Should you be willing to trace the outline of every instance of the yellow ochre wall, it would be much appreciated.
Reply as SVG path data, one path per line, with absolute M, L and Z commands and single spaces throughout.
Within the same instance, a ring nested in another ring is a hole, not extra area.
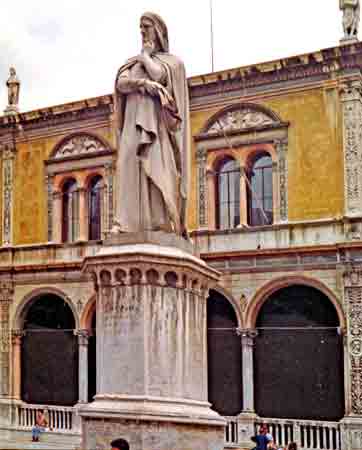
M 45 182 L 45 166 L 44 161 L 48 159 L 56 144 L 68 135 L 63 135 L 45 139 L 17 144 L 17 152 L 15 164 L 14 193 L 14 216 L 13 237 L 15 245 L 42 243 L 47 242 L 47 194 Z M 106 129 L 97 129 L 96 133 L 110 142 L 110 130 Z M 72 132 L 76 132 L 76 127 Z
M 286 94 L 262 100 L 253 99 L 253 103 L 258 103 L 274 111 L 284 121 L 290 123 L 288 134 L 289 143 L 288 148 L 288 215 L 290 221 L 311 220 L 339 217 L 343 215 L 344 199 L 343 176 L 343 152 L 342 117 L 338 92 L 336 87 L 326 87 L 300 92 Z M 191 229 L 197 228 L 197 201 L 196 147 L 193 141 L 192 146 L 192 167 L 191 206 L 189 210 L 189 225 Z M 192 135 L 198 134 L 209 118 L 222 108 L 213 108 L 205 111 L 196 111 L 191 113 Z
M 288 156 L 288 186 L 289 220 L 313 220 L 341 216 L 343 212 L 343 157 L 341 111 L 337 88 L 327 87 L 276 96 L 272 98 L 253 100 L 276 112 L 283 121 L 290 122 Z M 67 135 L 17 144 L 17 154 L 15 164 L 14 197 L 14 244 L 42 243 L 47 241 L 47 204 L 44 163 L 58 142 Z M 189 229 L 197 229 L 197 180 L 195 150 L 195 145 L 192 139 L 191 178 L 191 185 L 189 209 Z M 222 108 L 210 108 L 203 111 L 191 111 L 191 128 L 192 136 L 198 134 L 208 119 Z M 107 127 L 96 131 L 111 143 L 111 133 Z M 76 132 L 76 123 L 74 127 L 72 132 Z

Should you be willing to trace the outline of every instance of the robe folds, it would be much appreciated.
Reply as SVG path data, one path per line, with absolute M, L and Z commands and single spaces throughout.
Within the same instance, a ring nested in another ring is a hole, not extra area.
M 125 94 L 117 88 L 120 77 L 126 77 L 131 80 L 146 79 L 152 81 L 142 65 L 134 57 L 119 69 L 116 80 L 115 96 L 118 136 L 118 153 L 116 175 L 116 199 L 115 222 L 121 232 L 133 232 L 145 230 L 165 230 L 181 235 L 186 233 L 186 203 L 188 195 L 189 133 L 189 104 L 187 82 L 183 63 L 176 57 L 170 54 L 160 52 L 152 56 L 154 62 L 160 65 L 164 74 L 156 96 L 138 90 Z

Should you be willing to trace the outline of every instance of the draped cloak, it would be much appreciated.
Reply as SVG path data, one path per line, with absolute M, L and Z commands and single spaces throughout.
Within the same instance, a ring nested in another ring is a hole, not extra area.
M 120 77 L 127 77 L 131 80 L 144 78 L 152 81 L 141 64 L 134 57 L 120 68 L 116 78 L 115 101 L 118 126 L 118 149 L 115 223 L 122 232 L 132 232 L 150 229 L 164 229 L 181 235 L 186 233 L 186 203 L 188 195 L 189 111 L 188 89 L 184 65 L 178 58 L 170 54 L 160 52 L 152 55 L 153 60 L 161 66 L 165 74 L 161 83 L 167 91 L 165 96 L 161 89 L 157 97 L 141 92 L 122 93 L 117 88 Z

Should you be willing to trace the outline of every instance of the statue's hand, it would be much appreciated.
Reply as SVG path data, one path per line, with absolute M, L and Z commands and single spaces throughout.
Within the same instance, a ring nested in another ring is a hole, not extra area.
M 147 93 L 152 96 L 157 96 L 159 93 L 159 87 L 158 83 L 149 80 L 145 80 L 144 86 Z

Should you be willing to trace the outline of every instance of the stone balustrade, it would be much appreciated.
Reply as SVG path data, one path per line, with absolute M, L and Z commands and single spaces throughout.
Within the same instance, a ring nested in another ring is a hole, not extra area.
M 341 425 L 337 422 L 331 422 L 307 420 L 277 419 L 273 418 L 257 418 L 254 422 L 254 429 L 256 434 L 261 424 L 267 424 L 277 446 L 283 447 L 287 446 L 289 442 L 296 442 L 299 450 L 342 450 L 341 441 Z M 227 422 L 225 430 L 225 448 L 240 448 L 241 443 L 240 421 L 240 417 L 224 417 Z
M 299 450 L 341 450 L 340 424 L 337 422 L 332 422 L 303 420 L 273 419 L 258 419 L 255 423 L 255 432 L 262 423 L 269 425 L 269 431 L 273 436 L 274 440 L 278 446 L 285 446 L 291 442 L 296 442 Z
M 15 413 L 15 422 L 12 426 L 16 427 L 28 429 L 33 427 L 35 423 L 37 411 L 42 408 L 48 417 L 50 429 L 55 432 L 80 432 L 80 423 L 77 419 L 77 413 L 76 408 L 59 406 L 35 405 L 24 404 L 22 405 L 17 405 Z

